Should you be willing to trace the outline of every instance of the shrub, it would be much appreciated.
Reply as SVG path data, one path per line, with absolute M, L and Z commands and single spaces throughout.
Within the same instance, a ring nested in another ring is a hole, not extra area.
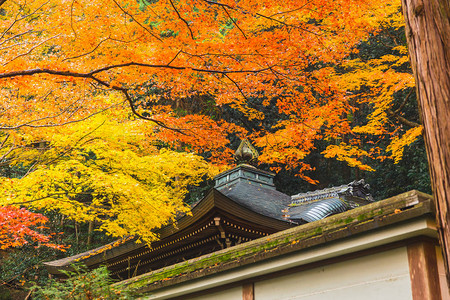
M 70 299 L 79 300 L 122 299 L 133 299 L 130 292 L 116 289 L 112 286 L 113 280 L 110 278 L 109 273 L 106 267 L 101 267 L 88 272 L 85 267 L 77 265 L 72 265 L 73 271 L 63 271 L 68 277 L 66 280 L 62 281 L 51 280 L 48 285 L 42 287 L 37 285 L 35 285 L 31 288 L 33 292 L 33 299 L 69 300 Z

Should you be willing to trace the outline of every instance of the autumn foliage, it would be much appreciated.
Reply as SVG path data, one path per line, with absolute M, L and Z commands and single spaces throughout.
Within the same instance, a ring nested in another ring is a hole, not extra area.
M 6 196 L 0 199 L 4 205 L 14 202 L 41 209 L 56 210 L 78 220 L 102 222 L 101 228 L 114 235 L 141 234 L 148 241 L 154 238 L 149 229 L 164 225 L 178 211 L 188 211 L 182 201 L 188 186 L 198 184 L 202 176 L 213 176 L 225 165 L 231 164 L 233 151 L 229 149 L 230 135 L 249 138 L 262 152 L 260 162 L 272 165 L 275 171 L 282 168 L 295 169 L 303 179 L 314 182 L 306 172 L 312 169 L 303 159 L 315 149 L 317 141 L 327 141 L 328 146 L 322 155 L 344 161 L 353 167 L 372 170 L 368 159 L 401 158 L 403 148 L 420 135 L 422 128 L 417 124 L 401 125 L 402 117 L 394 108 L 394 95 L 413 86 L 412 76 L 398 68 L 408 61 L 403 45 L 392 46 L 392 54 L 379 59 L 361 61 L 356 57 L 358 44 L 379 33 L 383 27 L 402 27 L 399 1 L 340 0 L 334 1 L 285 0 L 214 1 L 204 0 L 174 1 L 118 0 L 104 1 L 20 0 L 2 2 L 0 14 L 0 158 L 3 165 L 18 166 L 27 170 L 12 186 L 2 188 Z M 225 107 L 237 110 L 246 120 L 259 124 L 252 128 L 192 108 L 203 105 L 215 110 Z M 392 140 L 385 155 L 378 147 L 367 147 L 363 137 L 368 136 L 389 136 Z M 354 124 L 352 116 L 363 104 L 370 108 L 365 124 Z M 262 126 L 266 117 L 263 111 L 269 108 L 279 117 L 269 128 Z M 180 103 L 189 103 L 184 111 L 180 107 Z
M 0 206 L 0 249 L 4 250 L 12 247 L 16 247 L 24 245 L 30 242 L 39 242 L 41 245 L 56 249 L 62 250 L 64 251 L 65 246 L 50 243 L 51 236 L 38 232 L 44 228 L 43 225 L 49 220 L 41 214 L 31 212 L 23 208 L 19 208 L 11 206 Z
M 156 237 L 148 229 L 162 226 L 174 217 L 174 212 L 186 212 L 187 208 L 183 202 L 188 186 L 198 184 L 203 178 L 217 173 L 217 169 L 209 165 L 200 157 L 189 153 L 174 151 L 154 145 L 152 139 L 154 124 L 144 120 L 128 120 L 125 111 L 115 111 L 115 116 L 112 110 L 91 117 L 89 122 L 80 122 L 61 127 L 54 127 L 42 136 L 48 143 L 39 148 L 31 147 L 18 153 L 12 162 L 39 161 L 39 165 L 28 166 L 33 170 L 21 179 L 3 179 L 1 190 L 6 197 L 5 202 L 11 201 L 17 204 L 21 203 L 36 209 L 56 211 L 80 222 L 99 222 L 101 229 L 112 235 L 119 236 L 139 234 L 144 240 L 149 241 Z

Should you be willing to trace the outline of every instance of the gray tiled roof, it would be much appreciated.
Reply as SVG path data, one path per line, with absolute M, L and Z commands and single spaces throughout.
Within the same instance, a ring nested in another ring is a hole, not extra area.
M 290 204 L 291 200 L 290 196 L 273 189 L 265 187 L 265 185 L 245 180 L 240 180 L 216 189 L 229 198 L 243 206 L 250 209 L 255 212 L 267 216 L 281 220 L 286 220 L 282 218 L 282 210 L 286 208 Z

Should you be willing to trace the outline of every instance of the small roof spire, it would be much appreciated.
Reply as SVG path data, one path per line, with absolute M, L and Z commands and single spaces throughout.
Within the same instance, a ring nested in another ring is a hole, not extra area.
M 245 140 L 242 140 L 239 146 L 234 155 L 234 157 L 235 161 L 239 164 L 249 164 L 256 163 L 257 159 L 258 159 L 259 155 L 257 151 L 246 138 Z

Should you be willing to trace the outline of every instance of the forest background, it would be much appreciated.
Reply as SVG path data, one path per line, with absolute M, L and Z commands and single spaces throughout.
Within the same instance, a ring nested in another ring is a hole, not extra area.
M 46 276 L 40 262 L 78 253 L 120 236 L 137 235 L 146 243 L 154 239 L 151 229 L 165 225 L 178 213 L 187 211 L 190 203 L 199 199 L 211 185 L 213 175 L 234 165 L 232 154 L 242 137 L 249 139 L 261 153 L 259 168 L 276 172 L 277 189 L 289 194 L 344 184 L 363 178 L 371 185 L 373 195 L 379 200 L 412 189 L 431 192 L 412 73 L 408 59 L 403 19 L 399 0 L 376 3 L 369 1 L 285 1 L 281 4 L 270 1 L 123 1 L 47 1 L 0 1 L 0 95 L 0 176 L 0 246 L 2 250 L 2 285 L 19 289 L 32 280 L 45 281 Z

